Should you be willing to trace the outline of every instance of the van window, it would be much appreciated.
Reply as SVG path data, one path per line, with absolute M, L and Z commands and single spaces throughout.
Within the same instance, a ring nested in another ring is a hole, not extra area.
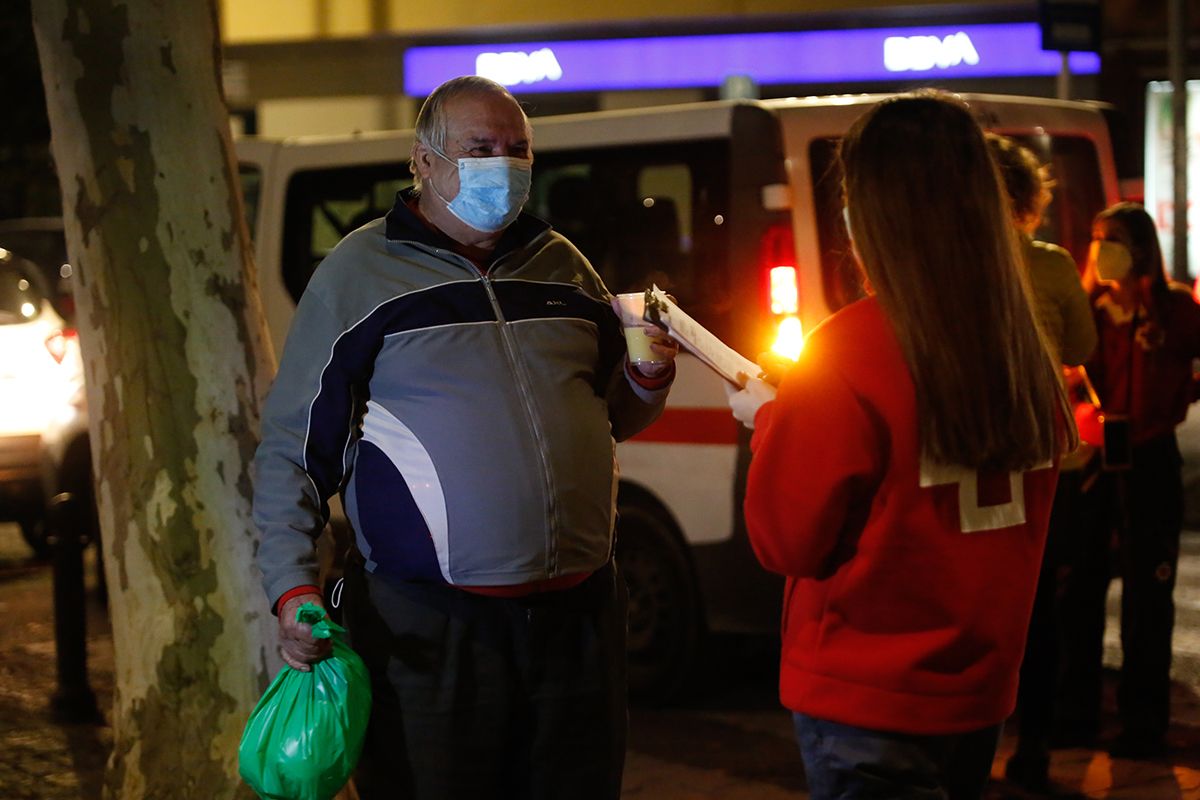
M 584 253 L 612 292 L 637 291 L 656 283 L 702 320 L 707 308 L 720 307 L 727 292 L 727 234 L 730 221 L 736 216 L 729 207 L 728 142 L 713 141 L 628 148 L 591 148 L 585 151 L 536 151 L 531 196 L 526 210 L 547 221 Z M 284 283 L 297 300 L 318 263 L 346 233 L 388 212 L 397 191 L 412 184 L 406 161 L 383 164 L 302 171 L 294 174 L 288 182 L 282 263 Z
M 285 285 L 292 297 L 297 302 L 317 265 L 345 235 L 367 223 L 384 216 L 392 206 L 396 192 L 413 184 L 406 160 L 388 163 L 298 171 L 290 177 L 287 187 L 281 265 Z
M 672 295 L 696 317 L 719 328 L 718 314 L 728 293 L 728 228 L 735 215 L 730 205 L 728 141 L 720 140 L 573 151 L 541 151 L 536 153 L 529 211 L 551 223 L 586 256 L 611 292 L 639 291 L 655 284 Z
M 1070 252 L 1078 265 L 1084 264 L 1091 236 L 1091 220 L 1106 204 L 1097 152 L 1092 141 L 1082 136 L 1012 135 L 1014 139 L 1033 150 L 1042 162 L 1048 165 L 1055 182 L 1053 199 L 1034 238 L 1061 245 Z M 836 310 L 861 295 L 861 284 L 842 216 L 841 173 L 837 155 L 838 138 L 815 139 L 810 146 L 810 159 L 825 298 L 830 310 Z

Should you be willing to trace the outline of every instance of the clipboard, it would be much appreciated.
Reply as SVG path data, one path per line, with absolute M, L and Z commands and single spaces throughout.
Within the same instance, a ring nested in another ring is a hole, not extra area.
M 728 382 L 740 388 L 745 384 L 738 377 L 739 373 L 753 377 L 762 377 L 761 367 L 731 348 L 684 311 L 659 288 L 654 285 L 645 291 L 645 298 L 643 319 L 665 331 L 685 349 Z

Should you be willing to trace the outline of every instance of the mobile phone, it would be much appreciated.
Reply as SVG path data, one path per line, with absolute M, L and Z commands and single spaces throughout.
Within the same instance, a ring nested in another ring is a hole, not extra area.
M 1131 421 L 1127 416 L 1106 414 L 1103 417 L 1103 433 L 1102 466 L 1107 471 L 1128 470 L 1132 465 Z

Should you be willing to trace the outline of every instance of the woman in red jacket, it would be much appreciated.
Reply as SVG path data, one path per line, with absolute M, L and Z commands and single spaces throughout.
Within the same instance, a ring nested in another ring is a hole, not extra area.
M 898 797 L 978 798 L 987 780 L 1002 722 L 1013 709 L 1025 639 L 1064 439 L 1065 399 L 1030 306 L 1006 197 L 983 136 L 966 105 L 946 94 L 920 93 L 886 101 L 870 109 L 848 132 L 841 149 L 849 231 L 868 285 L 868 297 L 840 310 L 811 333 L 799 361 L 775 390 L 758 380 L 730 397 L 735 416 L 755 429 L 744 509 L 750 538 L 762 565 L 786 576 L 780 685 L 781 700 L 792 712 L 813 798 Z
M 1200 309 L 1186 285 L 1168 283 L 1153 220 L 1141 205 L 1121 202 L 1096 216 L 1087 274 L 1100 282 L 1092 301 L 1101 342 L 1086 369 L 1102 401 L 1106 419 L 1104 456 L 1107 468 L 1091 493 L 1094 524 L 1088 527 L 1073 560 L 1065 597 L 1065 665 L 1060 702 L 1060 745 L 1092 744 L 1099 730 L 1105 602 L 1110 578 L 1110 541 L 1118 543 L 1116 563 L 1122 581 L 1121 638 L 1123 657 L 1117 700 L 1122 729 L 1109 751 L 1117 757 L 1142 757 L 1163 754 L 1168 724 L 1174 612 L 1173 595 L 1183 519 L 1181 460 L 1175 432 L 1193 398 L 1193 360 L 1200 357 Z

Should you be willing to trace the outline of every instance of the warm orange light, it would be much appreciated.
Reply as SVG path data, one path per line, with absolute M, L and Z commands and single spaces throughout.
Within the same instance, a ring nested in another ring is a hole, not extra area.
M 789 315 L 780 320 L 776 337 L 771 347 L 771 352 L 794 361 L 798 359 L 803 346 L 804 339 L 800 319 L 794 315 Z
M 798 314 L 798 293 L 796 275 L 796 269 L 792 266 L 775 266 L 770 269 L 770 293 L 771 313 L 778 315 L 788 314 L 793 315 Z

